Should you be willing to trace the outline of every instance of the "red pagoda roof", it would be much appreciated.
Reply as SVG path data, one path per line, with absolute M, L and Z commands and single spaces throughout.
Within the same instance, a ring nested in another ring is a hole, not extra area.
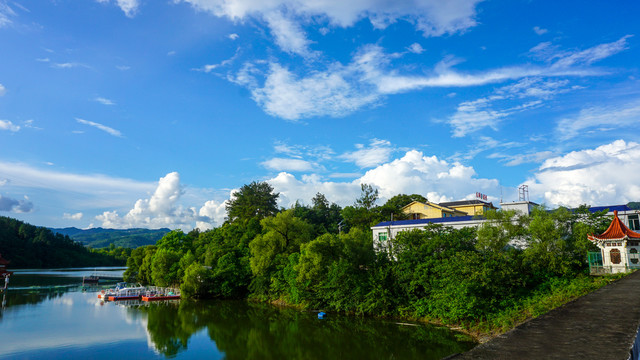
M 588 235 L 588 239 L 592 241 L 601 240 L 611 240 L 628 238 L 635 239 L 640 239 L 640 233 L 637 233 L 629 229 L 618 217 L 618 212 L 614 210 L 614 217 L 610 225 L 607 230 L 603 233 L 599 235 Z

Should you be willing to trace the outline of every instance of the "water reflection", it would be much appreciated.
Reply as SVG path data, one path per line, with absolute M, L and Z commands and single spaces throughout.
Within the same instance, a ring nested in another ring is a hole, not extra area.
M 407 326 L 393 322 L 330 314 L 326 320 L 318 320 L 315 313 L 239 301 L 169 301 L 154 303 L 131 301 L 116 303 L 103 303 L 96 298 L 99 287 L 81 287 L 76 276 L 73 284 L 62 278 L 56 283 L 50 274 L 24 274 L 20 286 L 2 294 L 2 309 L 0 313 L 0 333 L 4 335 L 0 350 L 0 359 L 75 359 L 94 358 L 105 351 L 120 359 L 161 358 L 276 359 L 301 359 L 352 358 L 365 359 L 398 358 L 437 359 L 472 348 L 473 343 L 446 329 L 427 326 Z
M 230 301 L 216 301 L 190 302 L 184 301 L 177 305 L 153 305 L 138 309 L 148 315 L 147 329 L 156 349 L 167 357 L 171 357 L 188 348 L 190 336 L 205 328 L 210 339 L 214 341 L 218 351 L 222 352 L 227 359 L 259 358 L 264 359 L 369 358 L 373 359 L 388 358 L 402 358 L 439 359 L 453 353 L 466 351 L 474 345 L 469 339 L 464 340 L 447 329 L 430 326 L 403 324 L 362 318 L 333 315 L 328 319 L 318 320 L 315 313 L 278 308 L 261 304 Z

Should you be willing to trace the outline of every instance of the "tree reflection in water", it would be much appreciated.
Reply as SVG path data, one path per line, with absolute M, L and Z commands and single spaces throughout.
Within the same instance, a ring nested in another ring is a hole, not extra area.
M 362 359 L 401 358 L 439 359 L 451 354 L 468 350 L 476 344 L 470 338 L 435 326 L 409 326 L 393 322 L 331 314 L 328 319 L 318 320 L 315 313 L 239 301 L 183 301 L 170 304 L 154 303 L 131 310 L 145 312 L 148 318 L 147 328 L 151 340 L 159 353 L 171 358 L 187 348 L 190 337 L 205 327 L 211 340 L 212 352 L 215 348 L 229 359 L 259 358 L 264 359 L 282 359 L 357 358 Z

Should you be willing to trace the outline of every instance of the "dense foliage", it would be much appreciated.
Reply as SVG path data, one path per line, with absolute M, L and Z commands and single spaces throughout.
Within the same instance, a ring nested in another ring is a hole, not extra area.
M 98 251 L 85 248 L 82 244 L 74 241 L 67 236 L 55 234 L 47 228 L 34 226 L 12 218 L 0 217 L 0 253 L 2 257 L 10 261 L 10 268 L 40 268 L 106 266 L 123 265 L 130 250 L 112 247 Z
M 128 262 L 127 279 L 147 283 L 180 285 L 184 294 L 195 297 L 246 298 L 291 304 L 302 307 L 355 313 L 428 319 L 470 327 L 488 323 L 490 327 L 509 326 L 520 319 L 516 309 L 529 309 L 525 313 L 534 314 L 592 290 L 607 281 L 587 277 L 586 252 L 594 247 L 586 238 L 586 233 L 603 231 L 611 220 L 602 213 L 591 214 L 585 206 L 573 211 L 562 208 L 551 212 L 539 207 L 529 216 L 519 216 L 513 212 L 494 211 L 486 214 L 488 220 L 479 228 L 454 229 L 437 225 L 430 225 L 421 230 L 403 232 L 386 243 L 383 251 L 375 253 L 369 226 L 393 216 L 399 219 L 404 202 L 425 199 L 415 195 L 399 195 L 376 207 L 377 191 L 363 184 L 361 197 L 343 209 L 328 203 L 323 194 L 316 194 L 310 206 L 297 204 L 290 209 L 265 213 L 257 210 L 239 211 L 220 227 L 201 233 L 197 231 L 186 234 L 179 230 L 170 232 L 156 245 L 134 250 Z M 262 199 L 274 199 L 271 187 L 254 183 L 251 190 L 236 196 Z M 246 198 L 232 205 L 251 209 Z
M 166 234 L 171 230 L 169 229 L 144 229 L 140 228 L 128 229 L 106 229 L 102 228 L 80 229 L 73 227 L 69 228 L 63 228 L 59 229 L 51 228 L 54 233 L 58 233 L 62 235 L 67 235 L 73 240 L 81 243 L 86 246 L 93 248 L 109 248 L 112 243 L 115 247 L 132 248 L 149 245 L 153 245 Z

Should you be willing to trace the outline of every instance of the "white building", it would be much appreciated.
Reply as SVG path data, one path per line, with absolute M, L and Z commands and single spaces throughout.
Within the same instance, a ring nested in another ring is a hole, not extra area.
M 422 229 L 429 224 L 439 224 L 452 227 L 458 229 L 465 227 L 478 227 L 487 220 L 481 216 L 458 216 L 454 217 L 392 221 L 385 221 L 371 227 L 373 238 L 374 247 L 376 250 L 385 248 L 388 240 L 393 239 L 399 232 L 417 229 Z M 591 213 L 607 210 L 607 215 L 613 215 L 616 211 L 622 222 L 626 223 L 631 230 L 640 230 L 639 211 L 630 209 L 627 205 L 613 205 L 611 206 L 598 206 L 588 208 Z M 530 215 L 532 211 L 538 204 L 528 201 L 517 201 L 519 202 L 500 203 L 502 210 L 515 210 L 523 215 Z
M 629 229 L 618 216 L 617 209 L 614 213 L 614 217 L 609 227 L 604 233 L 597 235 L 589 235 L 588 239 L 594 242 L 601 250 L 599 259 L 592 256 L 589 257 L 590 271 L 593 274 L 608 273 L 618 273 L 640 268 L 640 234 Z

